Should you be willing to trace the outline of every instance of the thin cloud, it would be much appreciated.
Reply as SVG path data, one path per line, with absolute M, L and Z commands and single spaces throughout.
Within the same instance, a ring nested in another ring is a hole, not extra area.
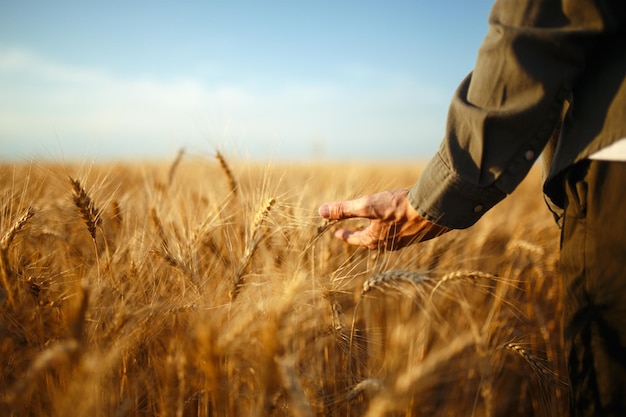
M 66 154 L 77 145 L 80 157 L 95 147 L 99 155 L 168 156 L 183 145 L 208 150 L 217 143 L 234 142 L 235 147 L 260 156 L 269 148 L 280 157 L 305 156 L 313 144 L 326 143 L 325 149 L 331 154 L 351 153 L 358 157 L 360 150 L 393 156 L 389 148 L 390 139 L 398 144 L 397 155 L 402 156 L 421 149 L 432 150 L 442 131 L 446 99 L 434 89 L 424 87 L 410 77 L 381 73 L 365 67 L 351 70 L 353 77 L 325 82 L 276 83 L 275 86 L 212 83 L 189 77 L 164 80 L 151 77 L 127 78 L 100 69 L 69 65 L 49 60 L 28 50 L 15 48 L 0 51 L 0 140 L 3 145 L 3 156 L 36 152 L 37 148 L 55 149 L 60 143 Z M 281 142 L 285 143 L 285 154 L 281 154 Z

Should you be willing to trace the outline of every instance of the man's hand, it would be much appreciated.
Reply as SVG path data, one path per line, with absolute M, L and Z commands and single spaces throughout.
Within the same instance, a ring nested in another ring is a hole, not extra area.
M 447 232 L 451 229 L 431 223 L 420 216 L 410 204 L 408 200 L 408 190 L 395 190 L 393 191 L 386 191 L 352 200 L 331 202 L 323 204 L 319 209 L 319 214 L 323 217 L 330 220 L 342 220 L 352 218 L 365 218 L 370 219 L 370 224 L 364 229 L 355 231 L 340 229 L 336 231 L 335 237 L 352 245 L 362 246 L 371 249 L 383 248 L 395 250 L 417 242 L 428 240 Z

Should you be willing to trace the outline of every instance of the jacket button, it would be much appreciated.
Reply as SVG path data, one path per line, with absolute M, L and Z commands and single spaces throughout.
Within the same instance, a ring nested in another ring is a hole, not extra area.
M 474 213 L 478 213 L 482 212 L 484 207 L 483 206 L 483 205 L 478 204 L 480 205 L 476 205 L 473 209 Z
M 524 155 L 525 159 L 528 161 L 530 161 L 534 159 L 535 153 L 533 150 L 527 150 Z

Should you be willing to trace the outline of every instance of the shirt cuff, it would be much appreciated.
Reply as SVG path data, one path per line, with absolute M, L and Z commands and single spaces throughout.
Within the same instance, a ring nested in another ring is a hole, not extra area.
M 446 165 L 438 152 L 431 160 L 417 182 L 409 192 L 409 202 L 418 213 L 427 220 L 439 225 L 454 229 L 463 229 L 471 226 L 480 219 L 482 215 L 504 198 L 507 194 L 492 186 L 487 188 L 477 186 L 463 179 Z

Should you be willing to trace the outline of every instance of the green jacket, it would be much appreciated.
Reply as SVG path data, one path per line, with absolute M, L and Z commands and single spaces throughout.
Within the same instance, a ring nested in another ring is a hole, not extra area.
M 497 0 L 489 17 L 490 28 L 479 51 L 476 65 L 472 73 L 460 84 L 450 105 L 445 137 L 438 152 L 429 163 L 409 194 L 410 203 L 425 219 L 450 228 L 465 228 L 471 226 L 488 210 L 513 191 L 523 179 L 542 152 L 545 171 L 544 194 L 558 219 L 563 203 L 562 176 L 567 168 L 598 150 L 626 136 L 626 0 L 560 0 L 552 1 L 514 0 Z

